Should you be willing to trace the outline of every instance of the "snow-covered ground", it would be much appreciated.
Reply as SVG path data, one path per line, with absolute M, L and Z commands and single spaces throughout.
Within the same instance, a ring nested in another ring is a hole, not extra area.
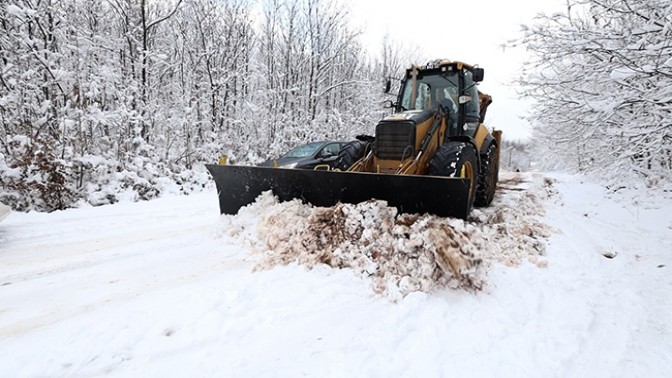
M 350 233 L 377 245 L 390 238 L 396 253 L 418 253 L 417 261 L 439 255 L 432 229 L 449 229 L 471 239 L 469 250 L 482 263 L 467 272 L 478 286 L 451 285 L 437 270 L 398 286 L 388 282 L 400 278 L 375 273 L 391 267 L 373 263 L 378 253 L 354 244 L 354 239 L 322 240 L 320 245 L 336 249 L 342 266 L 348 254 L 343 248 L 354 248 L 373 259 L 341 270 L 311 260 L 283 265 L 287 250 L 300 251 L 295 241 L 312 250 L 299 215 L 315 211 L 297 204 L 275 204 L 271 198 L 251 206 L 238 216 L 219 216 L 215 191 L 138 203 L 127 203 L 49 213 L 13 213 L 0 224 L 0 377 L 112 376 L 341 377 L 668 377 L 672 367 L 672 201 L 642 192 L 608 192 L 603 188 L 566 175 L 506 174 L 492 209 L 477 210 L 469 222 L 422 218 L 388 227 L 387 235 L 369 214 L 387 211 L 376 203 L 365 209 L 350 206 L 346 224 L 364 231 Z M 433 277 L 437 285 L 419 284 Z

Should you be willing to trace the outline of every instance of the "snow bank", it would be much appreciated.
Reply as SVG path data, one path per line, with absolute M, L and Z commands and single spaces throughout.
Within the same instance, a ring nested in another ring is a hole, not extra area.
M 242 209 L 237 216 L 222 215 L 222 234 L 253 250 L 258 257 L 256 270 L 266 270 L 278 265 L 296 263 L 311 269 L 319 264 L 351 269 L 355 274 L 370 281 L 374 292 L 398 299 L 416 291 L 428 292 L 445 287 L 477 291 L 483 289 L 488 266 L 495 262 L 515 266 L 527 261 L 544 268 L 546 262 L 540 258 L 545 252 L 545 240 L 550 234 L 549 228 L 539 220 L 543 212 L 543 200 L 553 194 L 552 181 L 539 175 L 518 173 L 503 175 L 495 202 L 488 208 L 474 210 L 467 221 L 430 215 L 398 214 L 396 208 L 390 207 L 383 201 L 373 200 L 357 204 L 340 204 L 328 208 L 306 205 L 297 200 L 281 203 L 269 192 L 263 193 L 256 202 Z
M 546 251 L 546 239 L 551 236 L 552 229 L 541 220 L 544 213 L 544 202 L 558 193 L 554 186 L 555 180 L 536 173 L 520 174 L 506 173 L 500 178 L 496 199 L 490 207 L 473 210 L 470 220 L 475 226 L 479 228 L 487 241 L 485 259 L 492 263 L 502 263 L 508 266 L 517 266 L 526 261 L 536 265 L 541 268 L 546 267 L 547 263 L 542 257 Z

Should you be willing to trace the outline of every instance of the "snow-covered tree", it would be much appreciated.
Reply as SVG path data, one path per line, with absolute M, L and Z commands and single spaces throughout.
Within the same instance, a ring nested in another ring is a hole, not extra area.
M 531 146 L 529 142 L 503 139 L 502 141 L 500 155 L 500 167 L 505 170 L 514 172 L 515 171 L 529 171 L 532 167 L 533 159 Z
M 614 179 L 630 176 L 645 180 L 652 185 L 669 181 L 672 176 L 672 4 L 666 0 L 635 1 L 631 0 L 584 0 L 568 2 L 567 13 L 540 17 L 534 25 L 526 27 L 523 42 L 534 57 L 525 68 L 521 81 L 526 89 L 524 93 L 536 100 L 532 121 L 538 146 L 547 167 L 572 169 Z

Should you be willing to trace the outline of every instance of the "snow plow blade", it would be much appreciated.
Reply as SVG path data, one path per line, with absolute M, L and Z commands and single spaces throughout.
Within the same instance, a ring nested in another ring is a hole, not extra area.
M 469 210 L 468 201 L 469 179 L 428 176 L 394 175 L 388 174 L 292 169 L 227 165 L 205 165 L 216 182 L 221 214 L 237 214 L 240 208 L 254 202 L 262 192 L 270 190 L 282 201 L 298 199 L 318 207 L 330 207 L 340 202 L 355 204 L 372 199 L 383 200 L 403 213 L 429 213 L 440 216 L 446 216 L 466 219 Z

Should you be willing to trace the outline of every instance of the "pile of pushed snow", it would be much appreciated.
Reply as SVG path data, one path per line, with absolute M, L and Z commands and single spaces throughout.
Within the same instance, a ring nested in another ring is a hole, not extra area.
M 480 290 L 485 283 L 485 270 L 493 261 L 515 266 L 526 260 L 543 267 L 544 262 L 539 260 L 544 251 L 544 240 L 549 234 L 548 227 L 538 220 L 543 213 L 543 200 L 552 192 L 550 180 L 544 180 L 539 176 L 517 174 L 509 178 L 503 177 L 496 200 L 490 208 L 474 210 L 468 221 L 429 215 L 398 214 L 396 208 L 390 207 L 383 201 L 372 200 L 355 205 L 347 203 L 325 208 L 303 204 L 297 200 L 280 203 L 270 192 L 263 193 L 256 202 L 240 210 L 238 216 L 222 216 L 225 235 L 258 252 L 257 269 L 268 269 L 278 265 L 297 263 L 310 268 L 318 264 L 326 264 L 335 268 L 350 268 L 359 276 L 371 280 L 373 290 L 393 298 L 398 298 L 414 291 L 426 292 L 445 287 Z

